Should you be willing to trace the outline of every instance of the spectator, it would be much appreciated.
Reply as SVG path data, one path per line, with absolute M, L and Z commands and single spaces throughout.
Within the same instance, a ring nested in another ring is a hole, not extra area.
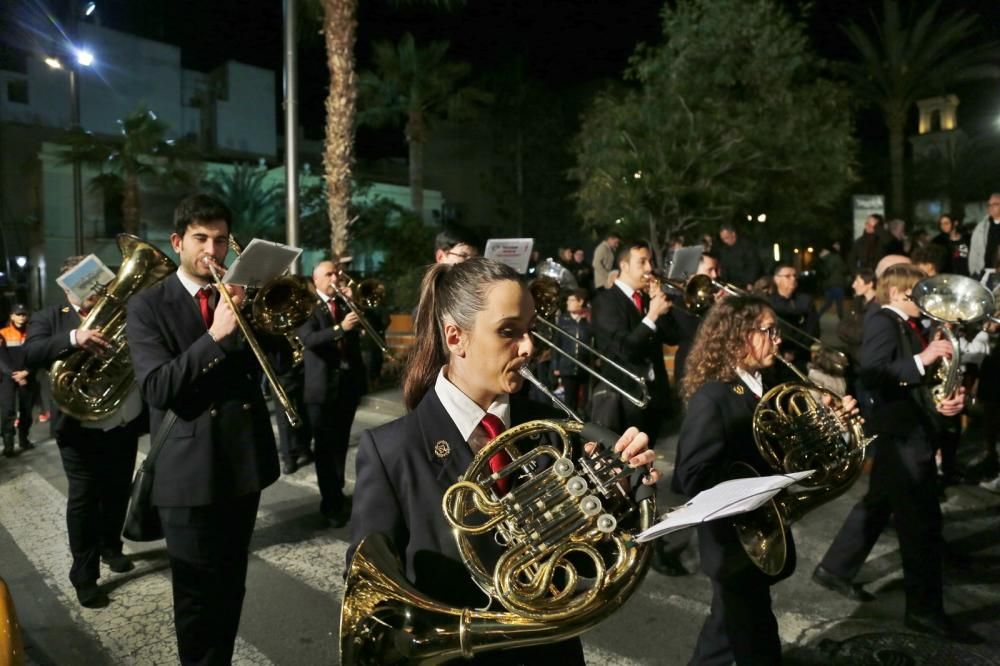
M 588 376 L 578 363 L 590 365 L 589 355 L 581 343 L 591 345 L 591 332 L 586 309 L 588 298 L 587 289 L 578 288 L 571 291 L 567 297 L 565 310 L 559 317 L 557 324 L 567 335 L 559 336 L 558 345 L 561 350 L 579 362 L 574 363 L 562 354 L 554 353 L 553 368 L 553 375 L 558 378 L 564 390 L 564 400 L 568 406 L 579 414 L 587 402 L 586 392 Z
M 618 271 L 615 261 L 617 250 L 621 241 L 621 236 L 615 231 L 608 233 L 605 239 L 595 247 L 592 263 L 595 290 L 608 289 L 618 277 Z
M 838 251 L 825 248 L 820 251 L 820 263 L 819 267 L 825 302 L 818 314 L 820 318 L 832 305 L 836 306 L 838 320 L 843 319 L 843 305 L 845 294 L 845 286 L 847 274 L 847 266 Z
M 918 249 L 913 252 L 910 259 L 913 264 L 926 273 L 929 278 L 947 272 L 945 269 L 948 263 L 948 259 L 947 250 L 941 244 L 934 243 Z
M 863 234 L 855 240 L 847 259 L 848 268 L 853 271 L 863 268 L 874 269 L 881 258 L 885 255 L 884 246 L 888 240 L 883 229 L 884 217 L 879 214 L 872 214 L 866 219 Z
M 593 272 L 591 266 L 586 263 L 585 252 L 582 248 L 576 248 L 573 252 L 573 262 L 571 270 L 576 280 L 578 287 L 585 289 L 589 292 L 593 290 Z
M 438 233 L 435 240 L 435 263 L 453 264 L 462 262 L 479 255 L 478 244 L 471 233 L 457 227 L 449 227 Z
M 905 231 L 905 222 L 901 219 L 897 218 L 889 221 L 887 225 L 888 231 L 888 237 L 883 247 L 883 256 L 891 254 L 907 255 L 909 251 L 908 242 Z
M 971 235 L 968 263 L 970 276 L 979 276 L 987 266 L 994 266 L 997 262 L 1000 245 L 1000 193 L 992 193 L 989 198 L 987 206 L 988 210 L 987 214 L 976 226 Z
M 722 279 L 742 289 L 749 289 L 762 272 L 761 264 L 754 246 L 748 241 L 739 237 L 733 225 L 722 225 L 718 236 L 722 242 L 718 252 L 722 275 Z
M 961 225 L 952 215 L 946 214 L 940 217 L 938 221 L 939 234 L 932 239 L 932 243 L 940 245 L 945 248 L 947 260 L 944 272 L 968 276 L 969 270 L 970 237 L 962 229 Z

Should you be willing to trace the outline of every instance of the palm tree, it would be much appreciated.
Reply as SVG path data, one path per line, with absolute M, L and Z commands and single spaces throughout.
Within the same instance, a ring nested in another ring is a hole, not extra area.
M 889 151 L 891 178 L 890 211 L 897 216 L 904 213 L 904 134 L 908 113 L 918 99 L 942 92 L 942 89 L 959 81 L 994 76 L 1000 72 L 995 64 L 1000 50 L 996 42 L 988 42 L 976 36 L 981 17 L 961 11 L 941 11 L 943 3 L 939 0 L 912 20 L 904 20 L 897 0 L 883 0 L 883 19 L 880 24 L 873 16 L 874 30 L 868 30 L 853 22 L 844 27 L 846 35 L 860 56 L 860 62 L 842 63 L 841 70 L 853 84 L 855 91 L 861 99 L 879 108 L 889 131 Z
M 405 135 L 409 150 L 409 179 L 412 209 L 420 216 L 423 212 L 423 151 L 433 124 L 443 119 L 461 120 L 474 117 L 479 107 L 492 102 L 492 95 L 475 87 L 460 85 L 470 72 L 470 66 L 466 63 L 446 60 L 449 42 L 433 42 L 425 48 L 417 47 L 412 34 L 406 33 L 397 45 L 386 42 L 376 43 L 374 49 L 374 70 L 361 73 L 359 91 L 363 108 L 359 115 L 359 122 L 379 126 L 405 120 Z
M 319 5 L 330 80 L 326 105 L 326 121 L 323 158 L 327 198 L 327 209 L 331 231 L 331 244 L 334 255 L 347 255 L 349 235 L 351 195 L 351 171 L 353 164 L 353 148 L 356 108 L 357 80 L 354 53 L 357 25 L 357 0 L 311 0 Z M 462 0 L 397 0 L 397 4 L 430 4 L 445 7 L 461 5 Z
M 121 194 L 123 227 L 127 233 L 138 234 L 140 223 L 140 203 L 139 188 L 141 180 L 154 179 L 169 185 L 189 185 L 196 181 L 195 169 L 183 161 L 190 154 L 187 145 L 165 139 L 169 126 L 148 109 L 143 106 L 117 122 L 122 131 L 119 138 L 102 138 L 79 128 L 71 129 L 61 142 L 64 147 L 59 158 L 66 165 L 78 161 L 99 169 L 100 173 L 90 180 L 90 188 L 109 194 Z
M 282 241 L 284 237 L 284 229 L 279 223 L 279 213 L 283 213 L 281 206 L 284 199 L 282 187 L 266 183 L 267 173 L 266 168 L 247 164 L 238 164 L 230 171 L 216 172 L 201 182 L 204 190 L 216 196 L 225 203 L 232 213 L 238 237 L 245 243 L 252 238 L 261 238 L 274 241 Z

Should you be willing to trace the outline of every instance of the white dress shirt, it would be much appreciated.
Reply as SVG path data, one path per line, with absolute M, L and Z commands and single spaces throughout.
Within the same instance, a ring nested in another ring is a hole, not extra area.
M 475 453 L 488 442 L 488 435 L 480 425 L 483 418 L 487 413 L 493 414 L 500 419 L 506 429 L 510 427 L 510 411 L 509 396 L 505 394 L 498 395 L 486 411 L 450 381 L 445 374 L 446 366 L 440 370 L 434 386 L 435 393 L 461 435 Z
M 760 372 L 750 373 L 740 367 L 736 367 L 736 373 L 737 375 L 757 397 L 758 399 L 762 397 L 763 391 L 762 377 Z
M 909 320 L 909 316 L 900 309 L 890 305 L 884 305 L 883 308 L 891 311 L 897 315 L 903 320 L 904 324 Z M 913 357 L 919 373 L 922 377 L 925 373 L 925 368 L 923 363 L 918 354 L 913 356 Z

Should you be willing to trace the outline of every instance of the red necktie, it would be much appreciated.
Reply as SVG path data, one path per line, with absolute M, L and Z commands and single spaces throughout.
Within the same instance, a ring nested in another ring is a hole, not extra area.
M 910 328 L 916 335 L 920 341 L 921 349 L 922 350 L 927 347 L 928 344 L 919 324 L 913 319 L 907 319 L 907 324 Z
M 500 418 L 492 414 L 488 413 L 483 417 L 480 424 L 486 433 L 490 442 L 506 429 Z M 502 450 L 490 457 L 489 463 L 492 473 L 497 473 L 513 461 L 506 451 Z M 502 497 L 510 490 L 511 481 L 510 477 L 505 477 L 497 480 L 495 487 L 498 495 Z
M 338 312 L 336 304 L 334 299 L 332 298 L 327 300 L 328 309 L 333 319 L 334 323 L 338 323 Z
M 199 307 L 202 318 L 207 328 L 210 328 L 214 319 L 214 311 L 209 301 L 211 288 L 207 287 L 201 289 L 196 293 L 196 297 L 199 303 Z
M 632 299 L 640 313 L 643 314 L 644 312 L 642 297 L 640 292 L 636 290 L 632 294 Z

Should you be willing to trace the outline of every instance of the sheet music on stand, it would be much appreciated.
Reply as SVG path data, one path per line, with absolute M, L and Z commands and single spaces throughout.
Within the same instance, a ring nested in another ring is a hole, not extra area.
M 726 481 L 700 493 L 685 504 L 667 513 L 660 522 L 637 535 L 637 541 L 646 542 L 674 532 L 706 522 L 751 512 L 768 502 L 780 491 L 812 475 L 814 470 L 780 475 L 743 478 Z
M 302 252 L 301 248 L 296 248 L 278 243 L 255 238 L 244 248 L 242 252 L 228 269 L 222 281 L 226 284 L 232 284 L 247 287 L 258 287 L 283 274 Z
M 674 251 L 671 258 L 668 271 L 668 278 L 672 279 L 685 280 L 696 273 L 704 250 L 701 245 L 678 248 Z

